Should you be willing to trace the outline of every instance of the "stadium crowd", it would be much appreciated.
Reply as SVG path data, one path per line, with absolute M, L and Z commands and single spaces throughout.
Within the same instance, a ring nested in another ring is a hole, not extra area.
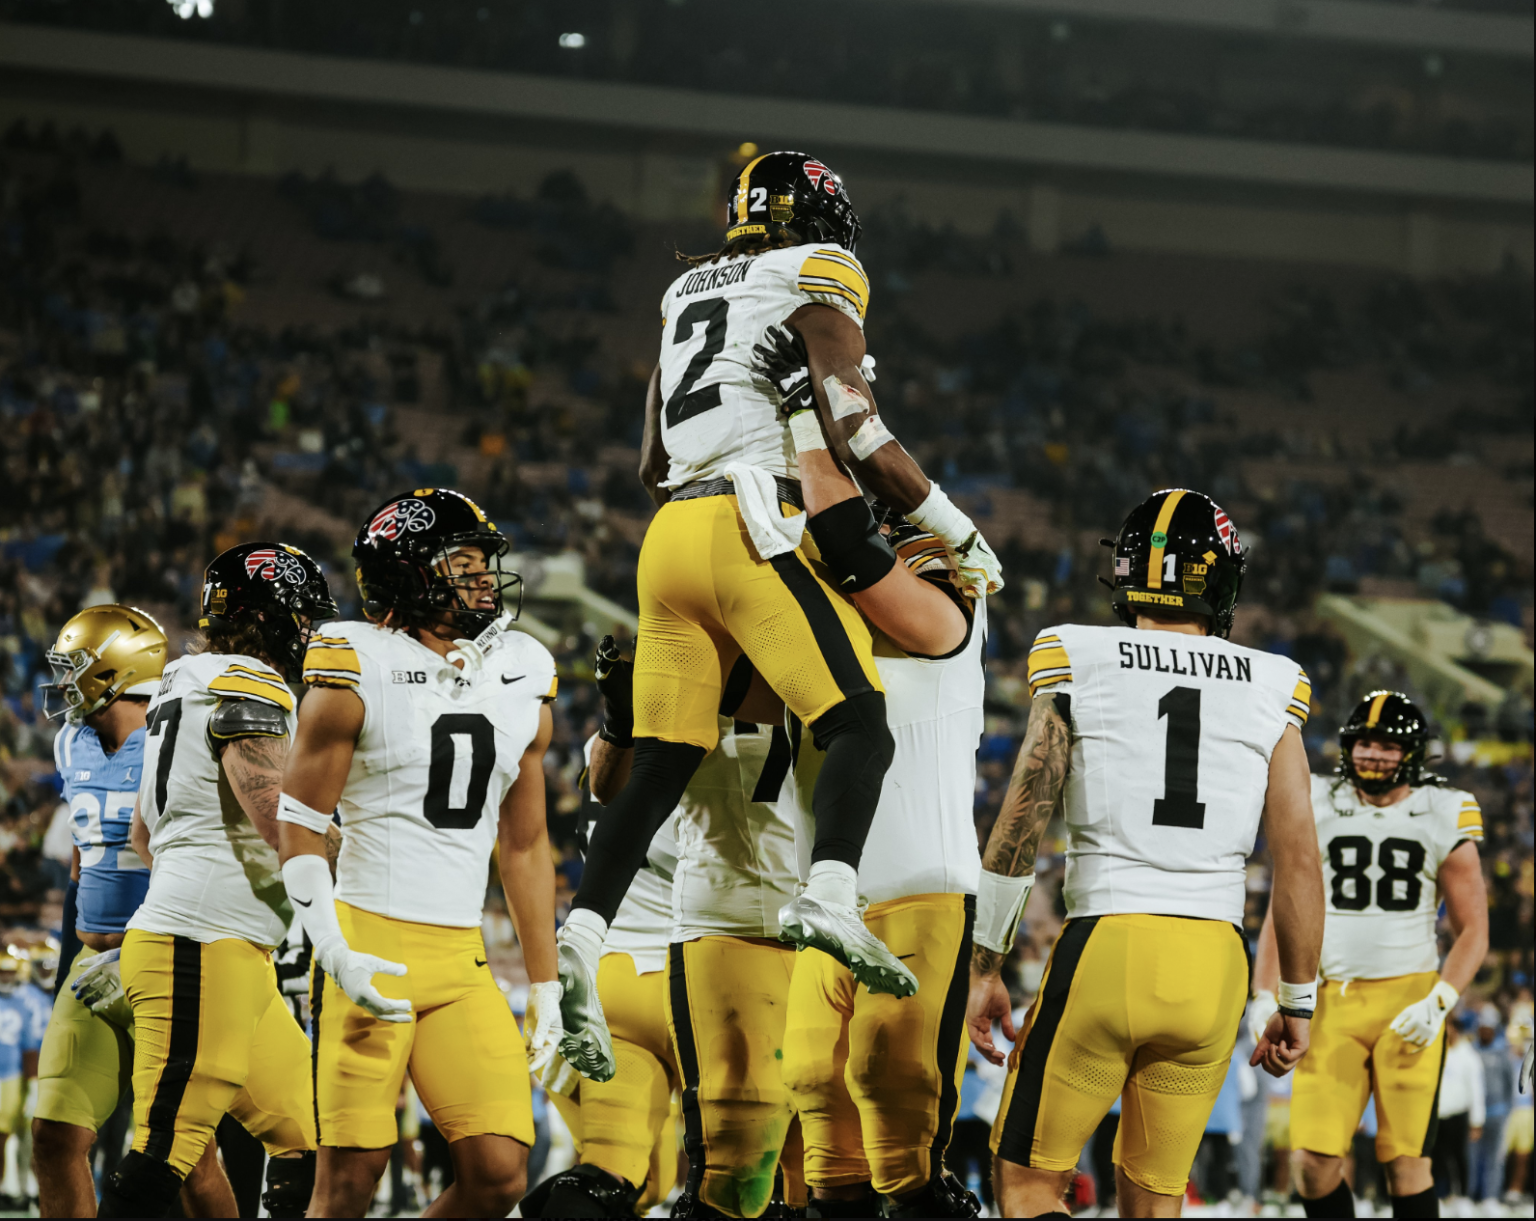
M 122 167 L 111 135 L 66 137 L 17 125 L 0 151 L 0 683 L 0 924 L 25 928 L 53 921 L 69 841 L 59 842 L 44 655 L 61 623 L 82 606 L 117 600 L 145 605 L 188 640 L 204 562 L 269 521 L 274 497 L 298 497 L 322 518 L 348 523 L 399 486 L 455 484 L 478 496 L 525 553 L 579 552 L 591 587 L 633 607 L 634 560 L 649 505 L 628 467 L 599 458 L 602 445 L 634 453 L 645 375 L 610 337 L 634 226 L 561 173 L 526 194 L 478 200 L 463 223 L 528 233 L 537 264 L 578 274 L 558 293 L 512 266 L 503 287 L 409 328 L 368 310 L 374 289 L 359 276 L 307 287 L 356 306 L 346 325 L 263 327 L 241 317 L 252 279 L 272 273 L 235 241 L 218 247 L 113 224 L 110 196 L 88 197 L 87 164 L 102 172 L 190 177 L 184 166 Z M 1316 595 L 1383 581 L 1531 631 L 1530 557 L 1511 554 L 1458 502 L 1413 517 L 1399 492 L 1370 476 L 1375 465 L 1476 454 L 1529 481 L 1533 375 L 1530 278 L 1526 271 L 1426 285 L 1386 276 L 1348 307 L 1323 288 L 1297 288 L 1274 303 L 1266 333 L 1240 345 L 1197 333 L 1173 317 L 1123 319 L 1045 297 L 945 335 L 907 302 L 947 277 L 1008 278 L 1020 241 L 1005 222 L 988 238 L 935 229 L 894 208 L 873 212 L 861 255 L 891 306 L 869 317 L 882 411 L 921 463 L 966 500 L 996 543 L 1010 581 L 991 617 L 988 730 L 981 745 L 975 814 L 979 837 L 990 830 L 1019 742 L 1023 660 L 1038 629 L 1052 622 L 1107 620 L 1098 538 L 1150 487 L 1203 487 L 1232 508 L 1253 558 L 1238 635 L 1301 661 L 1315 684 L 1307 744 L 1316 770 L 1333 766 L 1338 722 L 1364 690 L 1413 683 L 1385 658 L 1352 656 L 1338 632 L 1311 610 Z M 1528 691 L 1490 713 L 1446 709 L 1444 772 L 1477 795 L 1486 816 L 1493 949 L 1459 1020 L 1486 1068 L 1464 1194 L 1501 1193 L 1505 1179 L 1478 1160 L 1495 1122 L 1515 1104 L 1492 1068 L 1530 1033 L 1533 930 L 1531 712 Z M 1338 438 L 1256 424 L 1223 403 L 1233 389 L 1306 405 L 1319 372 L 1361 371 L 1394 388 L 1473 381 L 1498 393 L 1432 426 L 1383 430 L 1343 483 L 1297 477 L 1273 487 L 1252 485 L 1244 461 L 1343 455 Z M 383 245 L 422 283 L 450 286 L 454 276 L 437 233 L 398 222 L 399 194 L 380 178 L 358 186 L 292 177 L 276 192 L 319 237 Z M 1237 1089 L 1197 1178 L 1207 1196 L 1279 1186 L 1263 1157 L 1284 1147 L 1283 1097 Z M 583 745 L 599 714 L 591 683 L 563 681 L 546 769 L 565 900 L 581 876 L 575 841 Z M 425 460 L 402 425 L 430 366 L 440 371 L 448 448 Z M 1033 992 L 1063 908 L 1037 900 L 1011 969 L 1020 1004 Z M 344 617 L 358 612 L 344 537 L 322 524 L 286 532 L 325 564 Z M 567 680 L 589 677 L 593 635 L 573 620 L 554 651 Z M 1065 843 L 1049 836 L 1039 855 L 1040 891 L 1055 899 Z M 1249 930 L 1256 936 L 1268 898 L 1263 852 L 1250 869 Z M 992 1082 L 979 1064 L 961 1116 L 984 1121 Z M 1013 530 L 1004 508 L 1021 497 L 1043 520 Z M 1113 257 L 1101 235 L 1074 252 L 1082 260 Z M 1176 375 L 1184 390 L 1159 389 L 1146 371 Z

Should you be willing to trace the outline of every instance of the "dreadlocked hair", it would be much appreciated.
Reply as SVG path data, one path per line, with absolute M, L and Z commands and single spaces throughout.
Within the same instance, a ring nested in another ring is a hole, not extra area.
M 692 268 L 738 257 L 757 255 L 775 249 L 786 248 L 802 244 L 804 240 L 791 230 L 781 227 L 774 235 L 752 234 L 733 239 L 711 254 L 689 255 L 675 249 L 675 258 L 686 263 Z

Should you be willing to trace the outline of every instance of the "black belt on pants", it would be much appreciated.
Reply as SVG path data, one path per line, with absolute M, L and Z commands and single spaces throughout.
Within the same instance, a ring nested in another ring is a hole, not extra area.
M 732 479 L 722 477 L 713 480 L 692 482 L 671 490 L 670 501 L 677 501 L 724 495 L 735 495 L 736 491 Z M 804 502 L 799 482 L 784 477 L 774 476 L 779 502 L 804 510 Z

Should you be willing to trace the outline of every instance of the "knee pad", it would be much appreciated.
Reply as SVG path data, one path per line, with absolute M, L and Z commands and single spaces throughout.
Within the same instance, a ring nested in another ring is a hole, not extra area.
M 271 1218 L 301 1218 L 305 1215 L 313 1193 L 316 1168 L 316 1153 L 310 1150 L 298 1157 L 272 1158 L 268 1160 L 266 1175 L 266 1190 L 261 1199 Z
M 824 1199 L 812 1197 L 808 1203 L 805 1214 L 806 1218 L 873 1218 L 882 1216 L 883 1200 L 871 1183 L 863 1183 L 863 1195 L 855 1199 Z
M 950 1174 L 942 1172 L 932 1179 L 923 1191 L 899 1206 L 892 1202 L 885 1215 L 894 1218 L 975 1218 L 980 1216 L 980 1205 L 975 1195 L 967 1190 Z
M 177 1200 L 183 1180 L 169 1165 L 138 1151 L 129 1151 L 115 1171 L 104 1180 L 98 1217 L 157 1218 L 166 1217 Z
M 894 757 L 894 740 L 888 727 L 884 693 L 876 691 L 868 691 L 848 698 L 831 708 L 809 726 L 818 749 L 829 752 L 836 741 L 851 736 L 865 744 L 885 769 Z
M 641 1189 L 593 1165 L 578 1165 L 539 1184 L 522 1199 L 518 1209 L 523 1217 L 611 1218 L 635 1216 Z

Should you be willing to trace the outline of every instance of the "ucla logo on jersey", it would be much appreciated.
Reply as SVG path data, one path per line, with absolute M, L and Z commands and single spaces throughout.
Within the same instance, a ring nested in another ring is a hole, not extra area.
M 282 581 L 294 585 L 302 585 L 306 578 L 302 563 L 292 555 L 275 549 L 259 549 L 248 554 L 245 560 L 245 567 L 248 575 L 273 582 Z
M 71 782 L 78 784 L 87 782 L 90 780 L 92 773 L 90 769 L 76 769 L 72 775 Z
M 370 522 L 367 531 L 368 540 L 380 537 L 392 541 L 405 532 L 419 532 L 430 528 L 435 521 L 435 511 L 422 501 L 414 498 L 405 498 L 384 507 Z
M 395 684 L 424 684 L 428 681 L 426 671 L 419 671 L 393 670 L 392 679 Z

